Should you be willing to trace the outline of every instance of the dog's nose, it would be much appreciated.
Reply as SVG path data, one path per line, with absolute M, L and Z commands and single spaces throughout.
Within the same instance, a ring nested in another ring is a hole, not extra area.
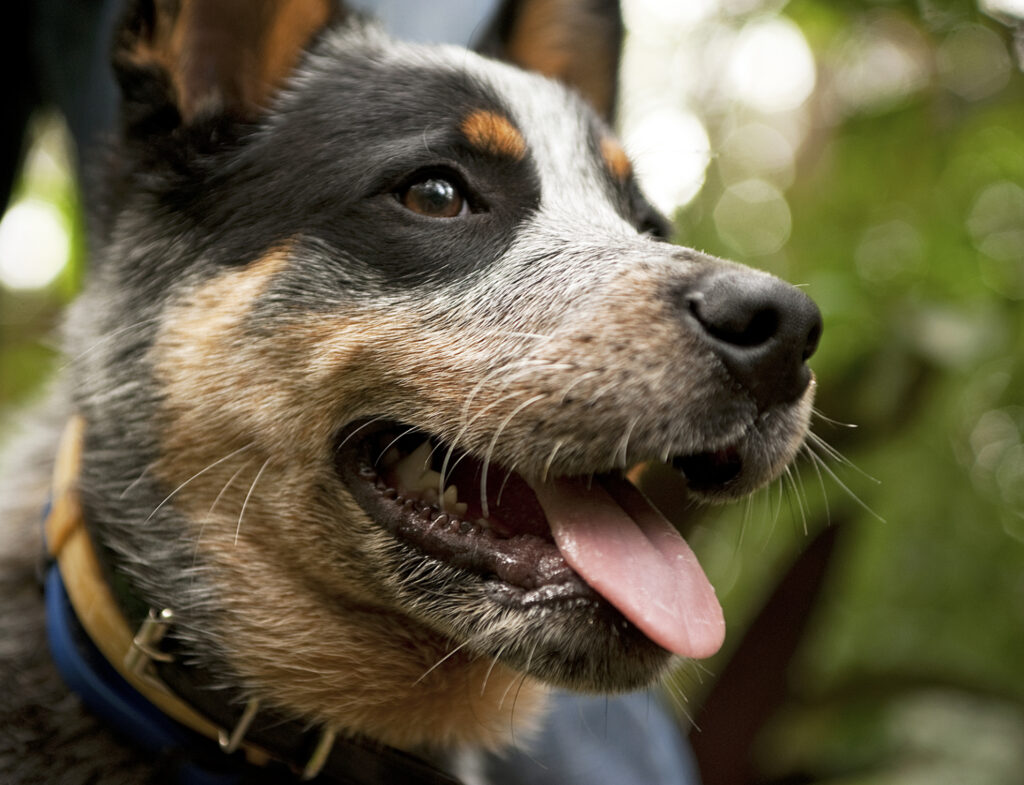
M 764 274 L 730 269 L 716 271 L 702 278 L 684 294 L 689 311 L 703 329 L 706 340 L 731 373 L 749 392 L 761 409 L 795 400 L 803 393 L 810 381 L 811 373 L 805 362 L 816 350 L 822 329 L 821 313 L 814 302 L 800 290 L 776 278 Z

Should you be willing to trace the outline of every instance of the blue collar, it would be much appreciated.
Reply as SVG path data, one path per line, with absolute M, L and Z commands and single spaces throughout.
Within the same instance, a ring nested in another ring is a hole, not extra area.
M 110 664 L 88 636 L 75 615 L 58 567 L 55 563 L 48 568 L 45 578 L 46 625 L 51 655 L 64 681 L 82 700 L 89 710 L 104 720 L 116 734 L 147 754 L 166 760 L 176 767 L 177 781 L 182 785 L 235 785 L 240 782 L 245 766 L 244 761 L 221 755 L 219 760 L 209 753 L 215 752 L 209 740 L 169 718 L 132 687 Z

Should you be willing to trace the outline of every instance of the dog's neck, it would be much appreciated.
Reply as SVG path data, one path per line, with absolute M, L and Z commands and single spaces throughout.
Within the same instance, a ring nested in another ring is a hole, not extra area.
M 348 737 L 333 727 L 310 728 L 310 724 L 261 707 L 259 700 L 210 691 L 202 674 L 164 642 L 174 623 L 173 609 L 150 609 L 148 618 L 134 631 L 120 609 L 86 528 L 77 492 L 84 428 L 84 420 L 75 416 L 66 427 L 56 461 L 52 495 L 43 530 L 51 563 L 46 576 L 47 623 L 54 660 L 68 685 L 80 694 L 86 705 L 143 748 L 197 762 L 206 772 L 209 761 L 227 783 L 239 767 L 254 766 L 288 768 L 302 780 L 337 781 L 359 785 L 388 782 L 456 785 L 455 780 L 417 757 L 367 740 Z

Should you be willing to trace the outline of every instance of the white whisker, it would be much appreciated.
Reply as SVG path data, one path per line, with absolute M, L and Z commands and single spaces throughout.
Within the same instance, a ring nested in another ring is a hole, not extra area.
M 251 496 L 263 472 L 272 459 L 268 458 L 261 466 L 255 477 L 245 498 L 242 507 L 240 511 L 235 533 L 233 545 L 237 546 L 237 544 L 244 514 Z
M 86 349 L 74 356 L 67 359 L 60 369 L 61 372 L 65 371 L 73 364 L 83 359 L 107 344 L 127 333 L 148 324 L 157 322 L 158 318 L 148 318 L 139 321 L 132 324 L 123 326 L 114 331 L 103 336 L 92 344 Z
M 470 643 L 468 639 L 457 646 L 424 672 L 413 684 L 413 687 L 421 683 L 427 676 Z
M 782 476 L 788 483 L 796 503 L 797 509 L 800 515 L 804 535 L 807 536 L 808 532 L 808 524 L 803 501 L 794 473 L 791 466 L 787 465 Z
M 217 505 L 225 493 L 238 477 L 251 463 L 252 459 L 250 458 L 237 470 L 233 474 L 218 493 L 201 523 L 199 531 L 197 535 L 193 555 L 192 566 L 195 567 L 198 555 L 199 548 L 204 530 L 211 518 Z
M 620 446 L 613 455 L 612 461 L 613 465 L 622 468 L 627 468 L 626 464 L 628 452 L 628 443 L 632 432 L 639 421 L 640 417 L 634 417 L 631 421 L 626 430 L 623 438 L 621 441 Z M 621 454 L 621 461 L 616 457 Z
M 822 451 L 828 457 L 838 463 L 847 467 L 855 471 L 866 479 L 876 484 L 881 484 L 880 480 L 865 472 L 844 456 L 819 435 L 812 432 L 807 437 L 808 442 Z
M 409 434 L 417 430 L 415 427 L 410 427 L 404 431 L 387 444 L 380 453 L 374 462 L 374 466 L 377 466 L 390 449 L 395 445 L 403 438 Z
M 145 467 L 138 477 L 123 489 L 119 496 L 120 499 L 124 499 L 146 476 L 154 464 L 150 464 Z
M 857 429 L 859 426 L 853 423 L 846 423 L 831 418 L 827 416 L 814 406 L 812 410 L 813 415 L 819 419 L 833 426 L 851 429 Z
M 821 489 L 823 502 L 825 506 L 826 518 L 826 524 L 831 527 L 831 514 L 829 501 L 827 491 L 825 487 L 823 476 L 819 463 L 822 460 L 816 455 L 811 447 L 805 443 L 800 450 L 807 455 L 814 470 L 818 478 L 819 486 Z
M 484 518 L 489 518 L 489 511 L 486 488 L 489 466 L 496 446 L 502 432 L 517 414 L 530 405 L 544 398 L 546 394 L 538 394 L 525 401 L 515 408 L 500 424 L 491 440 L 483 462 L 480 485 L 481 495 L 481 507 Z
M 377 422 L 384 420 L 385 416 L 377 416 L 356 428 L 350 433 L 339 443 L 335 449 L 335 453 L 339 452 L 345 444 L 349 441 L 358 433 L 367 427 Z
M 144 522 L 148 522 L 168 501 L 190 483 L 213 468 L 241 452 L 252 447 L 254 443 L 250 442 L 242 447 L 222 457 L 191 476 L 177 487 L 161 501 L 147 517 Z
M 508 470 L 504 479 L 503 480 L 499 490 L 496 502 L 497 507 L 501 507 L 501 501 L 504 491 L 509 479 L 514 472 L 516 464 L 513 464 Z
M 543 468 L 542 475 L 542 481 L 547 482 L 549 471 L 553 463 L 557 453 L 564 443 L 564 440 L 558 440 L 548 457 Z
M 560 405 L 564 404 L 569 393 L 574 386 L 588 379 L 600 375 L 595 371 L 588 371 L 580 375 L 564 388 L 558 399 Z
M 859 506 L 865 511 L 880 522 L 885 523 L 885 519 L 872 509 L 855 494 L 819 456 L 818 464 L 823 471 Z

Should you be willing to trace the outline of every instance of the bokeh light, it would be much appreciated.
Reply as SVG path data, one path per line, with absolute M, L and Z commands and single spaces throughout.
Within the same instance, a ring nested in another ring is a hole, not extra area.
M 785 198 L 777 188 L 764 180 L 750 179 L 728 187 L 714 209 L 714 222 L 719 235 L 742 257 L 753 257 L 772 253 L 781 249 L 789 237 L 792 225 L 791 213 Z
M 809 97 L 815 87 L 816 73 L 814 57 L 802 32 L 793 22 L 781 17 L 770 17 L 749 22 L 740 32 L 735 42 L 726 78 L 734 98 L 756 109 L 768 113 L 796 109 Z
M 831 95 L 840 114 L 852 114 L 865 111 L 876 112 L 889 110 L 928 85 L 932 66 L 932 57 L 928 44 L 920 30 L 901 15 L 889 12 L 872 15 L 846 32 L 845 39 L 837 47 L 832 64 Z
M 61 212 L 53 204 L 37 199 L 25 199 L 14 204 L 6 213 L 0 223 L 0 284 L 14 290 L 39 289 L 47 287 L 57 278 L 70 259 L 71 245 L 70 228 Z
M 635 125 L 624 130 L 625 145 L 636 162 L 638 176 L 652 202 L 663 212 L 670 214 L 694 198 L 703 184 L 710 157 L 710 142 L 704 126 L 694 114 L 675 108 L 667 107 L 646 115 Z

